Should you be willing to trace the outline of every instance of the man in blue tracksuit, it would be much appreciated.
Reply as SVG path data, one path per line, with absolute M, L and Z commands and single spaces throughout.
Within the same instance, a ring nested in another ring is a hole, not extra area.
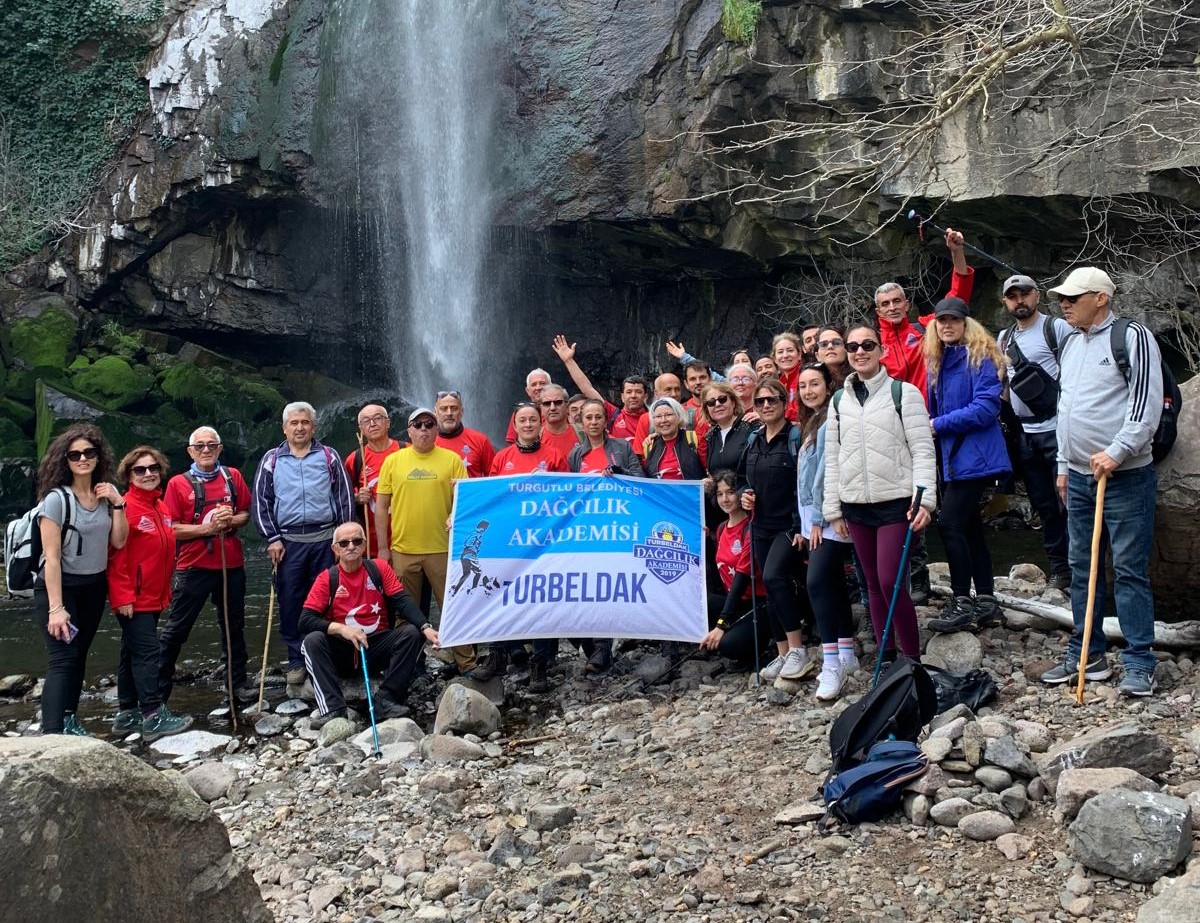
M 1103 558 L 1105 547 L 1112 546 L 1115 604 L 1120 627 L 1127 643 L 1122 655 L 1125 673 L 1119 688 L 1124 695 L 1145 696 L 1153 694 L 1155 658 L 1151 650 L 1154 628 L 1154 604 L 1148 573 L 1156 503 L 1156 482 L 1151 443 L 1161 416 L 1163 401 L 1160 353 L 1153 336 L 1142 324 L 1130 323 L 1124 339 L 1129 369 L 1122 370 L 1112 348 L 1112 299 L 1116 288 L 1107 273 L 1093 266 L 1074 269 L 1060 285 L 1048 291 L 1058 296 L 1065 318 L 1077 332 L 1064 341 L 1061 352 L 1060 392 L 1057 422 L 1058 466 L 1057 488 L 1067 507 L 1072 605 L 1075 627 L 1064 661 L 1041 676 L 1045 683 L 1067 683 L 1077 675 L 1086 607 L 1091 542 L 1098 478 L 1108 477 L 1103 508 L 1104 529 L 1094 611 L 1099 617 L 1104 611 L 1106 585 Z M 1091 635 L 1085 672 L 1088 679 L 1105 679 L 1110 675 L 1104 635 L 1097 623 Z
M 268 554 L 275 570 L 275 584 L 279 602 L 280 630 L 288 648 L 288 683 L 303 683 L 305 676 L 299 621 L 304 600 L 317 575 L 334 565 L 331 542 L 336 525 L 354 521 L 353 491 L 346 471 L 336 451 L 315 439 L 317 417 L 314 408 L 306 402 L 292 402 L 282 412 L 285 441 L 265 454 L 255 477 L 253 514 L 256 526 L 268 542 Z

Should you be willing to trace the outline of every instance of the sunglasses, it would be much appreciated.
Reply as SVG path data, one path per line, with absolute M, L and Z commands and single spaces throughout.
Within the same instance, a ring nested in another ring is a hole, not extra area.
M 135 465 L 131 467 L 132 473 L 136 476 L 145 476 L 151 474 L 158 475 L 161 471 L 161 466 L 157 462 L 149 465 Z
M 545 407 L 560 406 L 565 403 L 565 399 L 549 399 L 541 401 L 541 406 Z
M 440 400 L 447 397 L 452 397 L 459 400 L 461 397 L 459 390 L 446 390 L 436 392 L 436 398 Z
M 1065 304 L 1072 305 L 1085 295 L 1094 295 L 1098 293 L 1089 291 L 1077 294 L 1078 295 L 1059 295 L 1058 300 L 1060 304 Z
M 865 340 L 860 342 L 856 341 L 850 341 L 845 343 L 845 347 L 848 353 L 854 353 L 859 351 L 872 352 L 880 346 L 876 341 L 870 340 Z
M 844 341 L 840 338 L 833 338 L 835 339 L 819 340 L 816 346 L 820 349 L 826 349 L 844 346 Z
M 201 442 L 190 444 L 189 448 L 193 449 L 200 452 L 216 451 L 220 446 L 219 442 Z
M 712 408 L 718 405 L 723 405 L 728 403 L 730 399 L 729 399 L 728 395 L 722 395 L 714 398 L 706 399 L 704 403 L 707 408 Z
M 777 396 L 772 395 L 753 398 L 755 406 L 772 406 L 781 403 L 781 399 Z
M 436 421 L 430 420 L 426 418 L 423 418 L 408 424 L 411 429 L 421 430 L 434 429 L 437 425 Z
M 338 547 L 344 549 L 352 547 L 362 547 L 365 543 L 365 538 L 357 537 L 356 538 L 337 540 L 333 543 Z
M 99 449 L 92 447 L 82 450 L 74 450 L 66 452 L 67 461 L 74 462 L 78 462 L 85 459 L 89 460 L 93 460 L 97 458 L 99 454 Z

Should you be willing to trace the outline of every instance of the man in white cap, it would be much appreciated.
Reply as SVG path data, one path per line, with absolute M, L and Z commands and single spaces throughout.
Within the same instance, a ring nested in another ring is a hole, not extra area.
M 1086 678 L 1106 679 L 1110 674 L 1103 631 L 1093 629 L 1088 652 L 1081 652 L 1098 479 L 1108 478 L 1103 507 L 1104 524 L 1094 612 L 1104 613 L 1106 582 L 1103 560 L 1106 547 L 1112 546 L 1115 607 L 1126 645 L 1122 653 L 1124 675 L 1119 691 L 1128 696 L 1150 696 L 1154 690 L 1154 604 L 1148 573 L 1156 503 L 1156 482 L 1151 443 L 1162 412 L 1161 355 L 1153 336 L 1143 325 L 1114 317 L 1111 309 L 1116 286 L 1106 272 L 1093 266 L 1074 269 L 1051 293 L 1056 295 L 1068 323 L 1078 332 L 1062 343 L 1060 389 L 1057 423 L 1058 465 L 1057 488 L 1067 508 L 1074 630 L 1064 661 L 1041 676 L 1049 684 L 1067 683 L 1077 675 L 1080 656 L 1086 657 Z
M 381 547 L 387 547 L 389 521 L 391 560 L 393 569 L 413 599 L 420 599 L 423 583 L 427 578 L 440 609 L 443 603 L 447 574 L 449 543 L 449 519 L 453 502 L 453 482 L 469 476 L 459 453 L 436 445 L 438 422 L 433 410 L 421 407 L 412 411 L 408 418 L 408 433 L 411 444 L 388 456 L 383 464 L 376 489 L 377 500 L 376 535 Z M 472 647 L 457 647 L 450 650 L 461 673 L 469 672 L 475 665 L 475 653 Z
M 1036 282 L 1029 276 L 1018 274 L 1006 279 L 1002 289 L 1003 305 L 1015 324 L 1000 332 L 997 343 L 1008 359 L 1009 402 L 1021 426 L 1017 472 L 1024 481 L 1029 499 L 1042 524 L 1043 541 L 1050 567 L 1049 584 L 1056 589 L 1068 591 L 1071 583 L 1066 514 L 1056 489 L 1057 461 L 1056 426 L 1060 371 L 1058 357 L 1062 344 L 1073 330 L 1064 319 L 1050 317 L 1040 311 L 1041 293 Z

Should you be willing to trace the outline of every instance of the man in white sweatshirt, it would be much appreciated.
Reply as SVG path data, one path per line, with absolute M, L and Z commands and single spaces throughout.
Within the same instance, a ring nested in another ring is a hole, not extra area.
M 1156 501 L 1156 478 L 1150 445 L 1162 411 L 1162 383 L 1159 350 L 1152 334 L 1141 324 L 1128 322 L 1122 349 L 1114 350 L 1112 301 L 1116 288 L 1107 273 L 1093 266 L 1074 269 L 1051 293 L 1057 296 L 1067 322 L 1077 331 L 1062 343 L 1060 389 L 1057 423 L 1058 465 L 1057 488 L 1067 508 L 1072 607 L 1076 627 L 1063 662 L 1041 676 L 1049 684 L 1067 683 L 1077 675 L 1087 597 L 1091 543 L 1098 479 L 1107 476 L 1101 556 L 1094 610 L 1098 620 L 1104 611 L 1106 586 L 1103 559 L 1106 548 L 1112 547 L 1115 605 L 1126 647 L 1122 653 L 1125 674 L 1119 688 L 1124 695 L 1145 696 L 1153 694 L 1155 659 L 1151 649 L 1154 627 L 1154 605 L 1148 574 Z M 1104 636 L 1097 623 L 1091 635 L 1085 672 L 1088 679 L 1106 679 L 1110 674 Z

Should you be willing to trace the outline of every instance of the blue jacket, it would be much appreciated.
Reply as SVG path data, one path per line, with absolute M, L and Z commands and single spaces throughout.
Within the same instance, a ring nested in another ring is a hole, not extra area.
M 810 506 L 815 508 L 814 523 L 823 528 L 828 524 L 824 522 L 821 512 L 824 498 L 825 466 L 825 449 L 827 421 L 819 427 L 814 440 L 801 448 L 797 466 L 797 494 L 798 508 Z
M 1002 385 L 995 364 L 985 357 L 977 369 L 970 366 L 966 346 L 956 345 L 945 348 L 936 379 L 930 375 L 928 394 L 929 411 L 940 449 L 943 477 L 947 482 L 1009 473 L 1011 468 L 999 419 Z

